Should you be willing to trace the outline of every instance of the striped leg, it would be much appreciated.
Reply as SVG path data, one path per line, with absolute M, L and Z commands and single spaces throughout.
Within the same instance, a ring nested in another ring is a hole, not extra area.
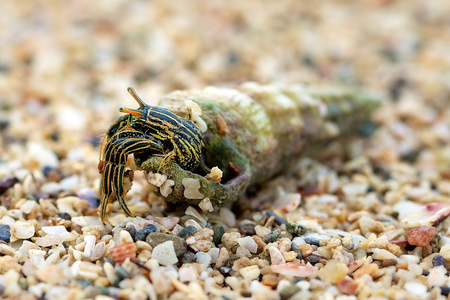
M 124 177 L 126 164 L 128 155 L 139 151 L 162 152 L 163 150 L 162 146 L 151 138 L 145 137 L 140 133 L 133 131 L 126 131 L 115 134 L 108 142 L 104 149 L 104 161 L 103 172 L 101 178 L 100 192 L 101 196 L 100 213 L 103 223 L 105 218 L 107 206 L 110 197 L 113 192 L 118 200 L 121 207 L 127 215 L 132 215 L 124 199 Z

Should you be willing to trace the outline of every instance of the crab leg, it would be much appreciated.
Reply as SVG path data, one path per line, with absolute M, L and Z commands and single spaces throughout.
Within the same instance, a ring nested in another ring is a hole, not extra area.
M 115 134 L 104 147 L 103 158 L 105 163 L 104 164 L 102 172 L 100 188 L 101 199 L 100 210 L 100 214 L 103 222 L 106 214 L 107 204 L 110 196 L 114 193 L 118 200 L 120 205 L 127 215 L 132 215 L 123 198 L 124 190 L 124 181 L 125 167 L 128 155 L 137 152 L 145 151 L 154 152 L 163 152 L 162 146 L 156 142 L 150 137 L 138 132 L 132 131 L 122 131 Z

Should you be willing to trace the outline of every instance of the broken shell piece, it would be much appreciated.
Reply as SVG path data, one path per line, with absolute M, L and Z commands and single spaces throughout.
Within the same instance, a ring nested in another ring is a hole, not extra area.
M 166 181 L 167 180 L 167 176 L 162 174 L 157 173 L 149 172 L 148 177 L 148 182 L 153 185 L 157 187 L 161 187 Z
M 163 197 L 166 197 L 171 194 L 173 190 L 172 187 L 176 183 L 172 180 L 166 180 L 161 186 L 160 188 L 160 192 Z
M 413 210 L 403 218 L 402 217 L 401 222 L 405 227 L 410 228 L 422 226 L 435 226 L 445 220 L 450 214 L 450 204 L 444 203 L 435 202 L 420 207 L 416 210 Z
M 184 192 L 184 196 L 188 199 L 202 199 L 206 196 L 199 192 L 200 184 L 199 180 L 197 179 L 189 178 L 185 178 L 181 181 L 185 189 Z
M 220 183 L 222 178 L 223 174 L 222 170 L 216 166 L 211 169 L 210 173 L 205 176 L 208 180 L 214 181 Z

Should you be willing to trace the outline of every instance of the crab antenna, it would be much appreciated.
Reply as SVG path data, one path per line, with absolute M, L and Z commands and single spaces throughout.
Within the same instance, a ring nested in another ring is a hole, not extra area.
M 134 90 L 133 88 L 129 87 L 128 86 L 127 90 L 132 97 L 137 101 L 140 106 L 141 110 L 142 109 L 148 106 L 137 94 Z
M 139 116 L 143 116 L 143 112 L 142 111 L 128 108 L 120 107 L 119 110 L 119 112 L 126 113 L 133 115 Z

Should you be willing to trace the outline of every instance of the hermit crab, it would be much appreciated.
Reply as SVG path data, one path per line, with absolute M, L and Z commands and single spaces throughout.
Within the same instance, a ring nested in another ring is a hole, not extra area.
M 124 179 L 127 175 L 126 162 L 128 154 L 134 154 L 137 168 L 153 174 L 162 174 L 170 181 L 169 190 L 161 191 L 166 201 L 194 204 L 207 200 L 216 205 L 236 200 L 244 193 L 248 186 L 261 183 L 289 168 L 298 157 L 303 155 L 314 156 L 334 140 L 343 139 L 364 129 L 371 113 L 382 102 L 379 98 L 359 90 L 341 87 L 300 84 L 288 85 L 276 84 L 264 85 L 248 82 L 233 89 L 210 87 L 200 90 L 176 91 L 164 96 L 157 106 L 149 106 L 142 101 L 131 88 L 127 89 L 139 105 L 139 109 L 119 108 L 124 114 L 114 122 L 106 133 L 100 153 L 99 170 L 101 174 L 101 193 L 100 216 L 104 221 L 108 201 L 115 196 L 125 213 L 132 215 L 125 202 Z M 211 168 L 219 170 L 220 176 L 212 175 Z

